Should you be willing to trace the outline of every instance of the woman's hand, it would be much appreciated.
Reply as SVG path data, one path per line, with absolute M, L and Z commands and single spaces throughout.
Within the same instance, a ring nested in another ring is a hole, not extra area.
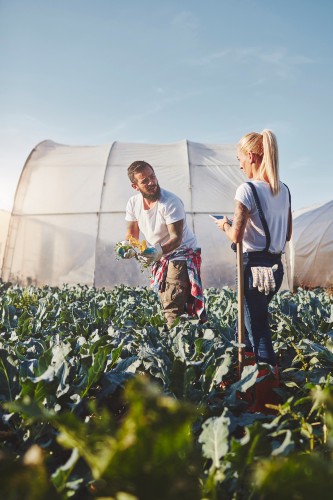
M 215 222 L 219 229 L 225 232 L 228 239 L 234 243 L 238 243 L 242 241 L 245 229 L 249 216 L 249 212 L 246 206 L 240 202 L 236 200 L 235 211 L 232 221 L 232 226 L 229 220 L 225 215 L 220 219 L 215 221 Z
M 217 225 L 220 230 L 224 231 L 228 228 L 226 227 L 231 225 L 229 219 L 225 216 L 222 217 L 224 218 L 217 219 L 214 221 L 216 225 Z

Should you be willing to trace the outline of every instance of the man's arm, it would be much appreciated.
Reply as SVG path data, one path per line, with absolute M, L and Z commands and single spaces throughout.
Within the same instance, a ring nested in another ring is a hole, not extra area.
M 139 238 L 139 229 L 138 222 L 136 221 L 128 221 L 127 223 L 127 227 L 125 239 L 128 240 L 130 237 L 131 236 L 134 238 L 138 240 Z
M 167 225 L 168 230 L 169 234 L 169 238 L 162 246 L 163 254 L 168 253 L 176 249 L 181 244 L 183 231 L 184 220 L 183 219 L 176 222 Z

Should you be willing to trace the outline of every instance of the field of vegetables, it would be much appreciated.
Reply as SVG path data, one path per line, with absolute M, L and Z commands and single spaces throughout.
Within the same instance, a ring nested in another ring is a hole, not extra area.
M 281 382 L 278 392 L 281 402 L 274 415 L 248 414 L 244 393 L 256 383 L 257 365 L 245 367 L 241 380 L 237 380 L 237 345 L 234 339 L 237 305 L 234 292 L 229 288 L 205 290 L 210 322 L 205 327 L 185 315 L 170 332 L 166 332 L 157 296 L 148 289 L 120 286 L 111 291 L 84 287 L 41 288 L 0 285 L 0 498 L 8 500 L 80 499 L 149 500 L 230 500 L 319 499 L 330 498 L 333 490 L 333 296 L 323 290 L 283 292 L 274 297 L 270 310 L 275 350 L 278 354 Z

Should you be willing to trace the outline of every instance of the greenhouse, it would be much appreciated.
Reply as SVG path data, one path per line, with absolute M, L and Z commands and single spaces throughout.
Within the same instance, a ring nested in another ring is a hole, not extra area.
M 293 268 L 293 282 L 294 286 L 320 287 L 332 287 L 333 281 L 333 199 L 331 201 L 296 211 L 293 215 L 293 242 L 291 256 L 291 264 Z
M 100 287 L 112 287 L 119 284 L 132 285 L 147 284 L 147 277 L 143 275 L 136 261 L 119 262 L 115 259 L 114 247 L 117 242 L 123 239 L 126 231 L 125 210 L 127 200 L 134 193 L 127 175 L 127 168 L 134 160 L 145 160 L 153 166 L 161 187 L 173 192 L 183 200 L 189 223 L 197 237 L 198 243 L 202 250 L 202 279 L 205 287 L 218 287 L 235 284 L 235 255 L 224 235 L 218 231 L 208 215 L 212 213 L 221 213 L 232 216 L 234 208 L 234 194 L 238 185 L 244 181 L 244 176 L 238 165 L 235 145 L 208 145 L 185 140 L 173 144 L 155 145 L 114 142 L 110 145 L 90 146 L 72 146 L 57 144 L 51 141 L 43 141 L 35 147 L 27 159 L 18 184 L 4 252 L 2 279 L 23 285 L 31 283 L 37 285 L 85 284 Z

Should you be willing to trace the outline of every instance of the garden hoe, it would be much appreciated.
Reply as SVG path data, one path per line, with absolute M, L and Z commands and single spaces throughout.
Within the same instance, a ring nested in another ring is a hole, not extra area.
M 245 335 L 244 332 L 244 283 L 243 260 L 243 254 L 242 241 L 237 244 L 237 261 L 238 295 L 238 344 L 244 344 Z M 238 346 L 238 375 L 240 379 L 244 363 L 244 347 Z

